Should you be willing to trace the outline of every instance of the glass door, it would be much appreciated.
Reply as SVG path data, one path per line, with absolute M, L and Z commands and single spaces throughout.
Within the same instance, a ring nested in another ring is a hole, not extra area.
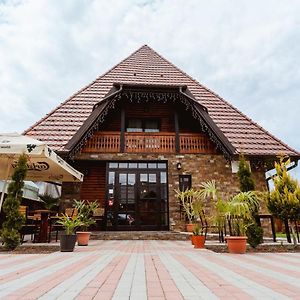
M 138 163 L 109 163 L 107 185 L 106 221 L 106 230 L 164 230 L 168 229 L 168 201 L 167 176 L 166 163 L 149 163 L 142 162 Z
M 158 199 L 159 191 L 158 178 L 157 173 L 145 173 L 139 173 L 139 180 L 138 203 L 138 207 L 139 223 L 140 227 L 150 228 L 158 227 L 159 219 L 159 204 Z

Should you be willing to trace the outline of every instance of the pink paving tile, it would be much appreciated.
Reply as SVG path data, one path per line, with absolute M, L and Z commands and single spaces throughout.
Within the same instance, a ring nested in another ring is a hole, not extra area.
M 110 300 L 112 299 L 112 295 L 114 291 L 106 292 L 103 291 L 101 294 L 97 294 L 93 299 L 94 300 Z M 88 299 L 83 299 L 86 300 Z
M 31 273 L 42 269 L 51 265 L 51 264 L 55 264 L 65 260 L 65 257 L 64 256 L 60 257 L 61 256 L 56 256 L 51 259 L 44 262 L 41 262 L 36 265 L 35 265 L 14 271 L 5 275 L 6 276 L 0 277 L 0 284 L 11 281 L 24 276 Z
M 239 288 L 226 281 L 225 279 L 206 268 L 201 266 L 201 268 L 191 259 L 183 255 L 173 255 L 175 259 L 179 262 L 191 272 L 208 288 L 217 296 L 222 297 L 227 297 L 229 298 L 233 296 L 233 293 L 238 293 L 244 297 L 241 299 L 252 299 L 252 297 Z M 213 278 L 210 276 L 213 275 Z M 219 288 L 222 287 L 222 289 Z M 217 282 L 217 287 L 216 285 Z
M 71 276 L 75 273 L 80 270 L 85 266 L 95 261 L 97 254 L 93 254 L 89 256 L 82 258 L 77 261 L 72 263 L 68 266 L 58 271 L 56 271 L 49 276 L 43 278 L 37 279 L 37 281 L 23 288 L 16 290 L 11 294 L 15 296 L 19 295 L 19 299 L 24 299 L 24 297 L 33 298 L 37 298 L 41 296 Z
M 145 259 L 146 276 L 147 290 L 148 297 L 157 296 L 155 297 L 160 297 L 164 296 L 168 299 L 183 299 L 183 298 L 167 269 L 165 267 L 161 261 L 158 255 L 152 255 L 150 256 L 146 256 Z M 151 270 L 155 270 L 156 274 L 154 282 L 152 277 L 148 276 L 147 269 Z M 153 284 L 155 285 L 153 289 Z M 172 296 L 174 298 L 169 298 Z
M 165 292 L 165 298 L 168 300 L 182 300 L 183 298 L 180 292 L 168 291 L 169 292 Z
M 260 260 L 258 261 L 254 259 L 250 259 L 252 258 L 248 256 L 242 256 L 244 257 L 240 257 L 241 261 L 246 262 L 251 264 L 254 263 L 264 268 L 271 269 L 274 271 L 279 272 L 282 274 L 285 274 L 292 277 L 299 278 L 300 278 L 300 269 L 299 267 L 299 271 L 290 270 L 274 265 L 274 260 L 272 261 L 266 261 L 264 262 Z
M 94 280 L 92 280 L 88 286 L 92 286 L 97 288 L 96 294 L 94 299 L 103 299 L 104 295 L 109 299 L 112 297 L 115 290 L 116 289 L 123 272 L 127 264 L 129 259 L 129 255 L 120 255 L 112 261 L 105 269 L 104 272 L 97 275 Z M 79 295 L 85 295 L 85 289 L 83 289 Z
M 284 255 L 280 253 L 274 254 L 269 253 L 267 254 L 253 254 L 250 256 L 258 256 L 263 258 L 267 261 L 274 261 L 274 259 L 279 262 L 281 262 L 289 264 L 300 267 L 300 259 L 293 255 L 293 257 L 289 256 L 284 256 Z
M 148 257 L 145 257 L 145 261 L 146 279 L 147 293 L 148 297 L 164 297 L 164 293 L 158 276 L 155 269 L 154 264 L 150 256 L 146 256 Z
M 290 292 L 294 293 L 295 296 L 299 293 L 299 289 L 287 283 L 283 283 L 282 281 L 278 280 L 272 278 L 257 272 L 249 270 L 243 267 L 242 262 L 238 265 L 225 261 L 217 255 L 207 254 L 209 255 L 205 255 L 205 258 L 212 262 L 224 267 L 225 267 L 234 272 L 255 282 L 266 287 L 270 288 L 276 292 L 280 293 L 285 295 L 290 296 Z M 237 255 L 230 255 L 231 258 L 234 257 L 237 259 L 241 256 Z M 255 265 L 259 266 L 259 263 L 252 263 L 255 267 Z M 286 289 L 289 291 L 287 295 Z M 273 269 L 270 266 L 269 269 Z
M 35 261 L 34 260 L 42 257 L 47 255 L 42 255 L 36 254 L 38 255 L 26 256 L 22 256 L 16 259 L 10 260 L 9 259 L 4 261 L 0 261 L 0 269 L 5 269 L 6 267 L 10 267 L 9 268 L 24 262 L 28 261 L 30 259 L 31 261 Z M 8 256 L 11 257 L 13 256 Z

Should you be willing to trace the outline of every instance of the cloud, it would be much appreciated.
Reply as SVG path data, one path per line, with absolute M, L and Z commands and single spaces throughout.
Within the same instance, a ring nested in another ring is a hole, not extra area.
M 22 131 L 34 123 L 68 97 L 145 43 L 149 45 L 205 85 L 219 94 L 274 134 L 295 148 L 300 149 L 300 141 L 298 134 L 300 127 L 298 120 L 300 113 L 299 97 L 300 93 L 300 1 L 289 0 L 289 6 L 283 1 L 234 1 L 174 0 L 136 1 L 48 0 L 29 0 L 25 1 L 0 1 L 0 87 L 1 112 L 0 127 L 1 132 L 14 131 Z

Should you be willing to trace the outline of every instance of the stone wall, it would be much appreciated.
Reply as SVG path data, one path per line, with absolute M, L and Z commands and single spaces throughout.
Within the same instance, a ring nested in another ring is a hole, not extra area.
M 188 154 L 180 155 L 170 154 L 166 155 L 152 154 L 131 154 L 127 153 L 107 154 L 92 154 L 82 153 L 77 159 L 82 161 L 86 160 L 91 161 L 108 161 L 131 160 L 144 160 L 148 161 L 155 160 L 161 160 L 168 161 L 169 204 L 170 228 L 172 230 L 182 230 L 185 222 L 180 212 L 178 199 L 176 199 L 174 190 L 179 188 L 179 175 L 192 175 L 192 184 L 193 188 L 199 188 L 201 183 L 210 180 L 215 180 L 217 185 L 223 197 L 228 197 L 238 192 L 239 190 L 239 184 L 237 175 L 232 173 L 230 162 L 226 161 L 223 155 L 207 154 Z M 69 205 L 70 201 L 74 198 L 79 198 L 80 192 L 80 185 L 76 184 L 75 183 L 72 189 L 72 184 L 63 184 L 63 189 L 62 196 L 66 201 L 65 206 Z M 263 170 L 254 170 L 253 173 L 257 190 L 266 190 L 265 171 Z M 177 163 L 180 162 L 182 166 L 181 170 L 177 170 Z

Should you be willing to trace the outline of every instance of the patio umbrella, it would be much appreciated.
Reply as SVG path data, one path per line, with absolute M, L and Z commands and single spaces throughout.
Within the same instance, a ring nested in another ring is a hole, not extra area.
M 28 156 L 28 164 L 27 162 L 28 170 L 26 180 L 35 181 L 66 182 L 79 182 L 83 181 L 83 174 L 79 172 L 71 166 L 55 153 L 52 149 L 47 146 L 45 142 L 42 142 L 27 136 L 20 135 L 16 133 L 9 134 L 0 134 L 0 180 L 5 180 L 5 183 L 3 187 L 0 202 L 0 211 L 1 211 L 7 180 L 10 180 L 18 161 L 18 157 L 24 153 Z

